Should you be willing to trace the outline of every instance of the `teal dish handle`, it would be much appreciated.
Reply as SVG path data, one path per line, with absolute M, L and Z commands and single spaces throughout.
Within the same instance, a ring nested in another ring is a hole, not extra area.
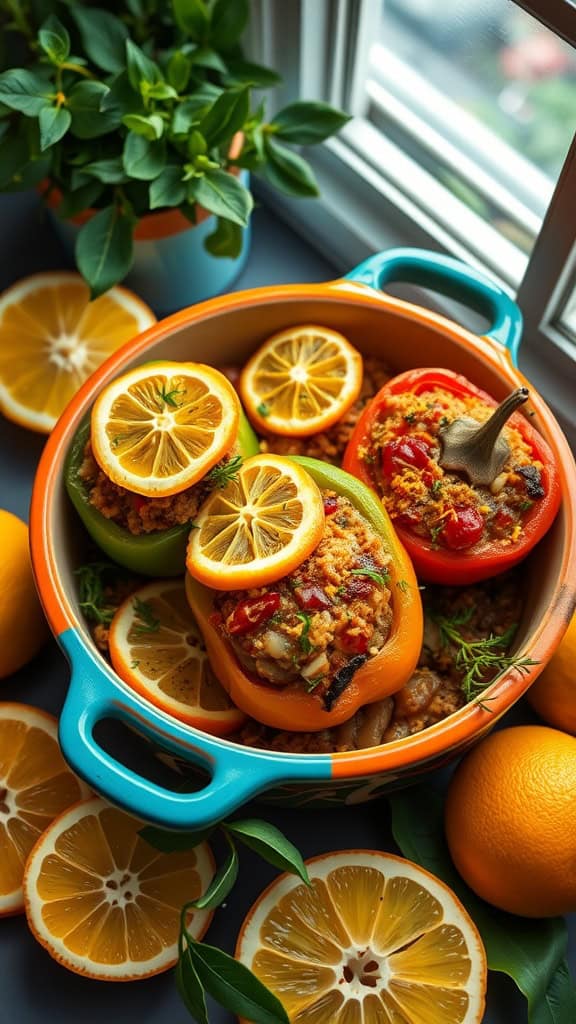
M 427 250 L 412 248 L 395 248 L 371 256 L 346 275 L 346 279 L 366 284 L 376 289 L 384 290 L 387 284 L 400 281 L 431 289 L 463 303 L 489 319 L 491 328 L 484 335 L 502 346 L 509 351 L 513 365 L 516 366 L 523 325 L 522 313 L 518 306 L 497 283 L 470 266 L 452 257 Z
M 215 825 L 263 790 L 282 783 L 302 781 L 315 782 L 331 778 L 331 758 L 326 755 L 288 755 L 242 747 L 222 741 L 178 722 L 137 697 L 97 660 L 75 629 L 70 629 L 60 635 L 59 640 L 71 663 L 72 675 L 66 701 L 61 715 L 59 737 L 63 755 L 73 770 L 101 795 L 139 818 L 167 829 L 196 831 Z M 99 722 L 112 717 L 135 729 L 157 747 L 207 771 L 211 777 L 203 788 L 192 793 L 175 792 L 145 778 L 121 762 L 97 742 L 93 732 Z

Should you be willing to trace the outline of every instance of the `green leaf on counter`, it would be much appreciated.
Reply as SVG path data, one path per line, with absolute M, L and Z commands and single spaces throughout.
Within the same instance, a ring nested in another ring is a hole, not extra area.
M 99 211 L 83 226 L 77 237 L 75 255 L 78 268 L 89 285 L 92 299 L 102 294 L 125 277 L 131 267 L 133 256 L 133 216 L 115 206 L 110 206 Z
M 72 118 L 70 113 L 65 107 L 45 106 L 40 112 L 39 116 L 40 138 L 40 147 L 43 152 L 60 140 L 67 131 L 71 124 Z
M 289 1024 L 289 1018 L 281 1003 L 259 980 L 247 967 L 227 954 L 215 947 L 188 939 L 190 955 L 199 980 L 204 989 L 223 1007 L 238 1016 L 257 1024 Z
M 303 145 L 313 145 L 321 142 L 338 131 L 350 120 L 350 116 L 326 103 L 321 102 L 299 101 L 288 106 L 275 115 L 271 123 L 277 137 L 292 144 Z
M 243 229 L 237 224 L 222 218 L 218 218 L 217 222 L 217 226 L 214 232 L 205 238 L 204 245 L 208 252 L 217 257 L 228 257 L 234 259 L 238 257 L 242 249 Z
M 228 856 L 215 875 L 205 893 L 197 899 L 187 905 L 197 909 L 213 909 L 221 905 L 233 888 L 238 876 L 239 865 L 237 851 L 231 840 L 227 834 Z
M 59 65 L 66 61 L 70 52 L 70 37 L 65 27 L 55 15 L 51 14 L 46 20 L 41 27 L 38 34 L 38 39 L 42 49 L 52 63 Z
M 452 863 L 444 837 L 443 812 L 443 798 L 430 787 L 420 787 L 392 794 L 388 799 L 392 814 L 393 835 L 404 856 L 423 866 L 445 882 L 456 894 L 470 914 L 480 933 L 486 949 L 489 968 L 509 975 L 527 999 L 530 1024 L 571 1024 L 576 1018 L 576 988 L 570 978 L 566 962 L 567 934 L 565 921 L 561 918 L 525 919 L 499 911 L 478 898 L 464 883 Z
M 89 139 L 99 137 L 116 129 L 120 123 L 120 116 L 117 110 L 113 109 L 102 110 L 102 104 L 109 91 L 108 87 L 102 83 L 89 81 L 81 81 L 72 87 L 68 96 L 68 108 L 72 116 L 71 132 L 79 139 Z
M 233 175 L 221 170 L 210 170 L 200 177 L 195 177 L 188 182 L 188 201 L 198 203 L 207 210 L 217 216 L 225 218 L 245 228 L 253 206 L 253 200 L 251 194 Z
M 53 90 L 52 84 L 39 75 L 24 69 L 11 69 L 0 74 L 0 102 L 11 109 L 19 111 L 30 117 L 37 117 L 42 109 L 51 104 L 50 94 Z
M 270 183 L 281 191 L 291 196 L 314 197 L 319 194 L 318 186 L 310 166 L 299 155 L 280 145 L 268 136 L 265 141 L 266 162 L 261 172 Z
M 180 957 L 175 972 L 176 982 L 179 993 L 186 1008 L 197 1024 L 209 1024 L 204 990 L 197 973 L 187 943 L 185 947 L 180 953 Z
M 299 851 L 283 834 L 279 829 L 267 822 L 259 819 L 245 819 L 226 822 L 223 826 L 224 830 L 252 849 L 268 862 L 281 870 L 296 874 L 309 886 L 310 882 L 305 864 Z
M 148 843 L 156 849 L 164 853 L 180 852 L 192 849 L 208 839 L 214 830 L 212 827 L 192 832 L 169 831 L 153 826 L 146 826 L 139 830 L 139 835 Z
M 109 11 L 96 7 L 87 7 L 76 4 L 70 4 L 70 13 L 76 22 L 86 53 L 92 62 L 104 71 L 112 73 L 121 71 L 126 65 L 126 41 L 128 37 L 128 30 L 122 21 Z
M 139 180 L 149 181 L 158 176 L 164 167 L 166 153 L 164 140 L 151 141 L 131 131 L 126 137 L 123 154 L 123 164 L 126 174 L 130 177 Z

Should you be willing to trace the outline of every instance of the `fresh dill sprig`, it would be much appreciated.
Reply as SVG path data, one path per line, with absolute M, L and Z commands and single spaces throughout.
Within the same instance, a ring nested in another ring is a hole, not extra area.
M 382 586 L 390 586 L 390 574 L 385 568 L 380 572 L 374 569 L 363 567 L 360 568 L 350 570 L 350 575 L 370 577 L 369 578 L 374 582 Z
M 166 384 L 163 384 L 161 388 L 156 388 L 156 392 L 159 398 L 166 404 L 174 408 L 180 408 L 181 404 L 176 401 L 176 396 L 186 394 L 186 389 L 184 388 L 180 389 L 176 387 L 170 391 L 166 391 Z
M 109 625 L 115 613 L 115 607 L 111 606 L 107 599 L 105 592 L 105 574 L 113 574 L 118 572 L 117 566 L 110 562 L 101 561 L 88 563 L 75 569 L 74 574 L 79 578 L 79 606 L 87 620 L 103 625 Z
M 243 463 L 243 457 L 240 455 L 235 455 L 226 462 L 215 466 L 207 475 L 206 479 L 214 488 L 218 487 L 224 489 L 231 481 L 236 480 Z
M 477 640 L 467 640 L 462 634 L 459 627 L 469 622 L 473 614 L 473 608 L 471 607 L 451 617 L 439 616 L 430 616 L 439 628 L 441 646 L 451 645 L 456 649 L 455 664 L 456 669 L 463 674 L 460 685 L 467 701 L 475 701 L 488 710 L 484 702 L 487 698 L 479 700 L 481 694 L 496 678 L 509 669 L 514 669 L 523 673 L 538 662 L 526 657 L 520 658 L 506 653 L 517 629 L 517 624 L 513 624 L 505 633 L 498 635 L 491 633 L 488 637 Z
M 137 597 L 134 597 L 133 604 L 136 619 L 135 632 L 139 634 L 153 633 L 158 631 L 160 627 L 160 621 L 154 614 L 150 605 L 147 601 L 143 601 Z

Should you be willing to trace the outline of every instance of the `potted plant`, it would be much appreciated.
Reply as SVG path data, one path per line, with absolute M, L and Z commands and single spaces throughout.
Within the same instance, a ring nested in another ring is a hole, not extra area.
M 268 89 L 280 81 L 274 71 L 246 60 L 239 41 L 249 18 L 249 0 L 176 0 L 164 5 L 154 0 L 129 0 L 106 7 L 46 0 L 0 0 L 4 24 L 4 68 L 0 76 L 0 189 L 7 191 L 37 187 L 53 212 L 62 237 L 75 251 L 75 261 L 95 297 L 123 278 L 162 314 L 223 290 L 240 270 L 247 253 L 247 229 L 253 204 L 247 175 L 255 172 L 289 195 L 314 196 L 319 192 L 310 166 L 289 146 L 319 143 L 346 123 L 347 115 L 321 102 L 297 102 L 280 111 L 269 123 L 265 119 L 265 101 L 253 102 L 252 89 Z

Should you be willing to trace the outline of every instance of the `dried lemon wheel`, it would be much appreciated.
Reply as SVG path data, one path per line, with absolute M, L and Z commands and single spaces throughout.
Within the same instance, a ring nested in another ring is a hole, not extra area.
M 110 655 L 114 669 L 122 679 L 141 695 L 170 715 L 211 734 L 225 735 L 239 729 L 247 717 L 233 705 L 212 671 L 203 641 L 190 609 L 182 580 L 160 580 L 146 584 L 130 595 L 117 610 L 110 627 L 109 638 Z
M 116 484 L 136 493 L 149 497 L 169 496 L 180 492 L 201 479 L 234 445 L 238 432 L 240 405 L 234 388 L 220 372 L 204 364 L 169 362 L 156 362 L 138 367 L 110 383 L 99 396 L 94 405 L 91 418 L 91 439 L 94 455 L 103 472 Z
M 252 457 L 240 465 L 234 478 L 229 480 L 224 488 L 213 491 L 196 516 L 188 547 L 186 564 L 190 575 L 205 585 L 222 590 L 261 586 L 283 578 L 306 559 L 320 541 L 324 528 L 324 511 L 321 493 L 315 482 L 301 466 L 283 457 L 267 454 Z
M 486 956 L 479 934 L 464 908 L 446 885 L 420 867 L 404 859 L 380 852 L 351 850 L 322 855 L 306 862 L 311 883 L 310 889 L 292 875 L 282 875 L 262 895 L 244 919 L 235 954 L 281 1001 L 294 1024 L 479 1024 L 483 1015 L 487 973 Z
M 261 431 L 291 436 L 307 436 L 326 429 L 340 419 L 358 397 L 362 384 L 362 358 L 343 335 L 326 327 L 307 325 L 288 329 L 271 337 L 261 346 L 244 367 L 240 378 L 239 389 L 243 403 L 252 422 Z

